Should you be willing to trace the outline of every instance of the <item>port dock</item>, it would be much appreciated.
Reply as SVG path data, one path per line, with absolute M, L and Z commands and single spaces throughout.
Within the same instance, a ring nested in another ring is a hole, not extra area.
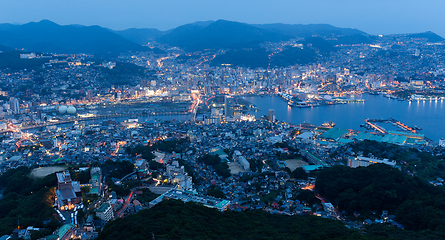
M 391 125 L 397 126 L 401 129 L 408 132 L 417 133 L 417 130 L 421 130 L 420 128 L 416 126 L 410 127 L 407 125 L 391 117 L 387 119 L 365 119 L 365 125 L 363 125 L 363 127 L 370 128 L 375 130 L 383 134 L 387 134 L 387 132 L 383 127 L 379 126 L 376 124 L 375 123 L 379 122 L 388 123 L 393 124 Z

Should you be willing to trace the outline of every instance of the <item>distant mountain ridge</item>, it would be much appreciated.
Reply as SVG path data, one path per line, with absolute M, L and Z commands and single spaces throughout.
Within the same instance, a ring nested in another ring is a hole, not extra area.
M 431 42 L 439 42 L 445 40 L 445 39 L 433 32 L 429 31 L 422 33 L 408 34 L 408 37 L 415 38 L 423 38 L 427 39 Z
M 114 31 L 116 30 L 110 30 L 125 38 L 141 45 L 146 45 L 149 41 L 154 40 L 160 37 L 165 34 L 165 32 L 152 28 L 129 28 L 129 29 Z
M 289 39 L 295 37 L 305 37 L 316 36 L 323 37 L 357 35 L 368 35 L 364 32 L 356 29 L 346 28 L 340 28 L 327 24 L 310 24 L 306 25 L 300 24 L 283 24 L 279 23 L 271 24 L 249 24 L 224 20 L 218 20 L 216 21 L 201 21 L 183 25 L 167 31 L 154 32 L 149 29 L 133 29 L 130 31 L 116 31 L 117 33 L 126 38 L 141 44 L 153 40 L 168 44 L 172 46 L 177 46 L 191 51 L 208 49 L 223 48 L 256 47 L 257 44 L 267 41 L 274 42 Z
M 27 51 L 65 53 L 80 53 L 93 54 L 97 56 L 116 55 L 122 52 L 133 51 L 153 51 L 157 53 L 163 53 L 161 49 L 153 49 L 143 46 L 152 41 L 163 43 L 173 47 L 179 47 L 187 51 L 200 51 L 208 49 L 214 50 L 221 49 L 253 49 L 265 42 L 277 42 L 297 37 L 308 39 L 315 37 L 325 39 L 333 46 L 319 41 L 318 51 L 328 53 L 335 45 L 369 43 L 375 41 L 376 37 L 357 29 L 336 27 L 328 24 L 283 24 L 279 23 L 269 24 L 250 24 L 224 20 L 210 21 L 201 21 L 183 25 L 167 31 L 162 31 L 152 28 L 132 28 L 124 30 L 112 30 L 98 26 L 86 26 L 74 24 L 70 25 L 59 25 L 48 20 L 43 20 L 39 22 L 32 22 L 20 25 L 5 23 L 0 25 L 0 51 L 7 51 L 15 49 Z M 443 37 L 431 32 L 414 34 L 405 34 L 404 36 L 415 38 L 425 38 L 432 42 L 444 41 Z
M 6 46 L 0 45 L 0 51 L 2 52 L 14 50 L 11 48 Z
M 22 25 L 0 24 L 0 44 L 8 47 L 27 50 L 28 51 L 68 53 L 82 53 L 99 55 L 110 54 L 117 54 L 124 51 L 139 51 L 148 50 L 148 48 L 142 46 L 99 26 L 92 26 L 68 25 L 62 26 L 48 20 L 43 20 L 39 22 L 32 22 Z
M 209 49 L 249 47 L 267 41 L 274 42 L 288 39 L 288 37 L 273 33 L 266 30 L 254 27 L 248 24 L 223 20 L 219 20 L 208 24 L 189 24 L 178 27 L 174 29 L 169 33 L 158 38 L 158 41 L 189 50 L 200 50 Z
M 341 28 L 337 27 L 327 24 L 309 24 L 305 25 L 301 24 L 289 24 L 276 23 L 272 24 L 253 24 L 253 26 L 283 35 L 293 37 L 307 37 L 315 35 L 316 36 L 322 36 L 345 35 L 352 35 L 359 34 L 366 35 L 366 33 L 357 29 L 345 28 Z

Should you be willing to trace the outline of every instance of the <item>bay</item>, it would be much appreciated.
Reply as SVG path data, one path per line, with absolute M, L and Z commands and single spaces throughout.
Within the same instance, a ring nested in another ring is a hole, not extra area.
M 364 123 L 364 119 L 387 119 L 390 117 L 396 119 L 409 126 L 415 125 L 423 129 L 418 132 L 437 142 L 440 138 L 445 137 L 445 101 L 441 100 L 435 101 L 399 101 L 394 99 L 390 99 L 380 95 L 371 95 L 365 94 L 361 96 L 356 96 L 357 99 L 364 99 L 365 103 L 352 103 L 336 105 L 305 108 L 290 107 L 285 101 L 278 97 L 273 95 L 261 97 L 259 96 L 242 97 L 261 109 L 253 114 L 258 118 L 268 114 L 268 109 L 274 109 L 276 119 L 282 121 L 298 124 L 305 122 L 310 122 L 311 124 L 320 125 L 326 122 L 333 121 L 337 127 L 364 131 L 365 129 L 359 126 Z M 383 126 L 389 130 L 397 130 L 390 128 L 393 126 Z

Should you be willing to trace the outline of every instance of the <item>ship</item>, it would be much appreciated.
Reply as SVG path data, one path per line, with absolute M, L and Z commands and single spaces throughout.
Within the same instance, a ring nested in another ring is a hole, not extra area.
M 292 102 L 290 101 L 289 100 L 288 105 L 292 107 L 305 108 L 309 108 L 313 106 L 309 104 L 308 104 L 305 102 Z
M 324 127 L 329 128 L 333 128 L 335 125 L 335 123 L 331 121 L 330 122 L 326 122 L 321 125 Z
M 423 129 L 417 126 L 415 124 L 412 128 L 416 130 L 421 130 Z
M 307 102 L 298 102 L 294 104 L 296 105 L 294 106 L 301 108 L 308 108 L 312 107 L 311 105 L 306 103 Z

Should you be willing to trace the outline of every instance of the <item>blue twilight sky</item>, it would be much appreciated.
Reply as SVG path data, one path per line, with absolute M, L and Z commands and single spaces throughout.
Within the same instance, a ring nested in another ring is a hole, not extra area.
M 0 0 L 0 23 L 24 23 L 46 19 L 50 20 L 62 25 L 70 24 L 93 25 L 98 25 L 118 30 L 134 27 L 141 28 L 145 27 L 167 30 L 190 22 L 223 19 L 251 23 L 285 23 L 294 24 L 325 23 L 340 27 L 356 28 L 371 34 L 411 33 L 416 32 L 433 31 L 445 38 L 445 0 L 294 0 L 142 0 Z

